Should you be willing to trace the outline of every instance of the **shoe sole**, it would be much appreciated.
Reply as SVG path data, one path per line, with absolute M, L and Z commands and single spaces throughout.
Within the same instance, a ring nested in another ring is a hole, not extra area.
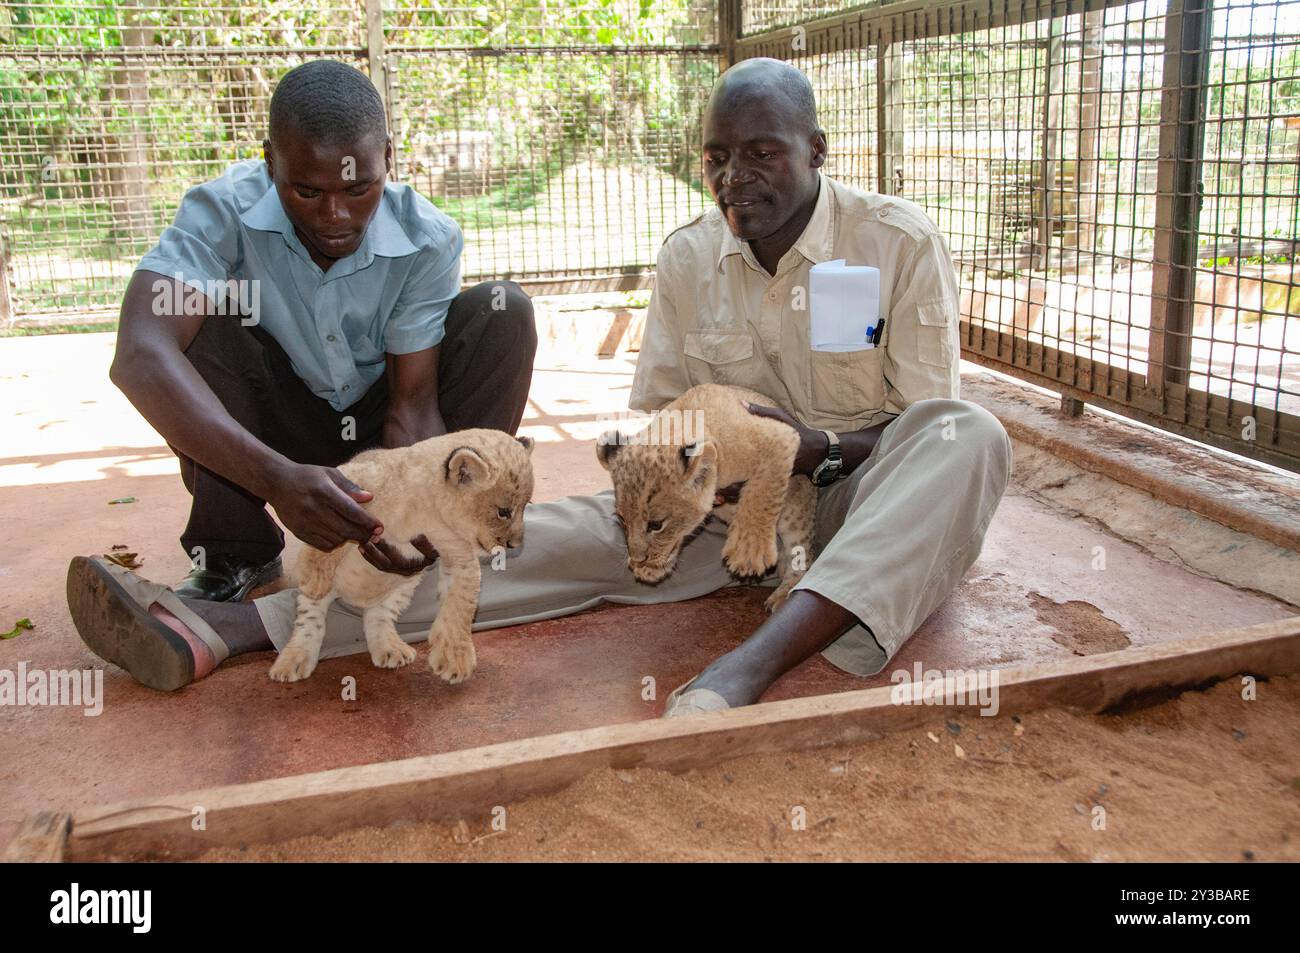
M 140 607 L 131 595 L 105 568 L 92 558 L 79 556 L 70 562 L 66 587 L 67 601 L 74 625 L 86 646 L 99 657 L 123 669 L 143 685 L 159 691 L 172 692 L 192 682 L 194 677 L 194 658 L 186 640 Z

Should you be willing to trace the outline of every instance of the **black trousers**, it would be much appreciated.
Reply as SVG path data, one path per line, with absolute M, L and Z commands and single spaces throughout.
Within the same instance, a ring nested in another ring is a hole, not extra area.
M 272 336 L 257 325 L 243 326 L 237 318 L 210 317 L 184 354 L 233 418 L 266 445 L 298 463 L 335 467 L 366 449 L 381 445 L 389 392 L 387 376 L 381 377 L 358 401 L 340 412 L 315 394 L 294 372 L 288 356 Z M 513 282 L 491 281 L 464 290 L 451 303 L 439 356 L 437 404 L 449 431 L 480 427 L 515 433 L 522 419 L 529 390 L 537 337 L 531 301 Z M 195 547 L 202 547 L 206 558 L 220 553 L 263 564 L 277 557 L 285 546 L 283 533 L 259 497 L 171 448 L 179 457 L 182 480 L 193 498 L 189 520 L 179 542 L 192 559 Z M 503 300 L 496 287 L 505 287 L 503 310 L 492 309 Z

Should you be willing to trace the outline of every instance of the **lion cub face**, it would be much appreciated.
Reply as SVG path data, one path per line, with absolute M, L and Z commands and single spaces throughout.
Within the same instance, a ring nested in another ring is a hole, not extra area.
M 482 553 L 489 554 L 496 547 L 515 548 L 522 544 L 524 531 L 524 509 L 533 492 L 534 477 L 530 459 L 533 441 L 530 437 L 513 437 L 503 432 L 475 430 L 474 446 L 463 446 L 453 451 L 445 462 L 445 479 L 452 492 L 452 521 L 464 529 Z
M 659 583 L 673 571 L 684 541 L 705 522 L 712 509 L 717 481 L 717 447 L 710 439 L 685 446 L 664 446 L 629 442 L 613 431 L 602 436 L 597 447 L 598 460 L 611 474 L 615 495 L 615 513 L 627 539 L 629 568 L 639 581 L 650 584 Z

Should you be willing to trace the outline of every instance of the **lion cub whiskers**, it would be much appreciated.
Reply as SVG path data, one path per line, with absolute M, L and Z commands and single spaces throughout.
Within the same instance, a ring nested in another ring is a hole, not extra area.
M 457 683 L 471 676 L 477 660 L 470 632 L 482 578 L 478 559 L 498 547 L 513 548 L 523 543 L 524 509 L 533 491 L 532 439 L 486 429 L 469 429 L 431 438 L 403 448 L 367 450 L 338 468 L 352 481 L 374 494 L 365 508 L 383 523 L 385 539 L 406 541 L 423 534 L 440 554 L 436 568 L 440 610 L 428 634 L 430 668 L 448 682 Z M 305 545 L 294 567 L 299 587 L 294 634 L 269 671 L 272 680 L 293 682 L 312 675 L 324 640 L 326 611 L 336 597 L 363 610 L 363 626 L 373 664 L 382 668 L 400 668 L 415 659 L 415 650 L 398 636 L 395 621 L 407 607 L 423 575 L 404 576 L 377 570 L 364 559 L 358 546 L 347 543 L 327 553 Z M 419 554 L 404 542 L 397 548 L 408 556 Z

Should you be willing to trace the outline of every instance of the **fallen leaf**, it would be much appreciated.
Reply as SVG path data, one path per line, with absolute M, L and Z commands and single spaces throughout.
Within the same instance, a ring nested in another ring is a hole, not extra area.
M 452 839 L 459 844 L 467 844 L 471 842 L 471 838 L 468 826 L 462 818 L 457 823 L 452 832 Z
M 110 549 L 114 551 L 121 550 L 125 550 L 128 548 L 127 544 L 113 544 Z
M 1024 728 L 1023 724 L 1016 724 L 1014 727 L 1014 736 L 1018 737 L 1022 736 L 1024 732 Z
M 34 629 L 34 625 L 29 618 L 23 618 L 16 621 L 13 629 L 7 633 L 0 634 L 0 638 L 5 640 L 15 638 L 24 630 Z
M 119 498 L 108 501 L 109 505 L 118 504 L 126 504 L 136 502 L 136 497 L 122 497 L 124 498 Z
M 111 562 L 130 570 L 138 569 L 142 564 L 142 560 L 138 559 L 138 553 L 130 552 L 112 552 L 104 554 L 104 557 Z
M 962 759 L 966 758 L 966 754 L 964 750 L 960 745 L 954 744 L 954 753 L 957 758 Z
M 927 732 L 927 736 L 932 742 L 937 743 L 940 741 L 939 737 L 932 732 Z

